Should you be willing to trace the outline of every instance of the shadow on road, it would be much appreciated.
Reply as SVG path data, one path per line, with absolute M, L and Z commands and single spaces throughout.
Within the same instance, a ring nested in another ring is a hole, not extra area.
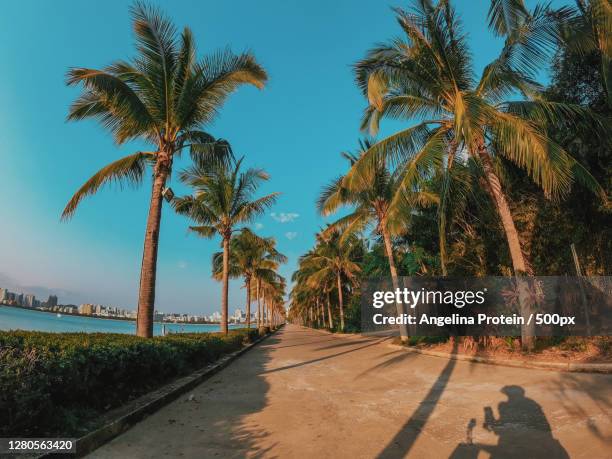
M 367 343 L 371 343 L 372 341 L 371 339 L 368 339 L 364 340 L 359 340 L 345 341 L 339 342 L 325 346 L 320 347 L 314 350 L 317 350 L 315 351 L 327 350 L 336 348 L 341 347 L 353 346 L 357 344 Z M 383 339 L 376 342 L 381 342 L 385 340 Z
M 376 457 L 382 459 L 403 457 L 407 456 L 419 436 L 440 399 L 447 385 L 457 361 L 453 359 L 449 359 L 442 371 L 418 407 L 394 437 Z M 456 341 L 454 341 L 452 353 L 456 353 L 457 345 Z
M 268 374 L 286 370 L 300 367 L 316 363 L 361 350 L 362 349 L 377 345 L 386 340 L 386 338 L 380 340 L 372 341 L 368 340 L 368 344 L 351 349 L 317 358 L 285 366 L 263 371 L 263 372 L 259 374 Z M 354 342 L 350 344 L 354 344 Z
M 484 406 L 484 421 L 483 428 L 499 437 L 497 445 L 492 445 L 472 442 L 472 431 L 476 424 L 476 419 L 472 418 L 468 423 L 465 443 L 460 443 L 450 456 L 450 459 L 476 459 L 481 451 L 487 452 L 491 459 L 510 458 L 527 458 L 568 459 L 569 455 L 558 440 L 553 437 L 550 425 L 540 405 L 535 401 L 525 396 L 525 390 L 516 384 L 502 387 L 501 392 L 507 396 L 507 401 L 500 402 L 498 406 L 499 418 L 495 419 L 491 406 Z
M 559 379 L 548 382 L 548 391 L 555 396 L 559 405 L 569 414 L 587 419 L 587 429 L 597 438 L 608 445 L 612 445 L 612 436 L 602 433 L 595 418 L 597 416 L 607 419 L 612 408 L 612 401 L 608 384 L 601 384 L 601 375 L 578 375 L 570 373 L 566 373 L 561 375 Z M 574 396 L 579 393 L 588 396 L 593 402 L 598 409 L 599 413 L 586 411 L 577 401 L 578 397 Z M 610 381 L 612 384 L 612 377 Z
M 400 363 L 410 359 L 414 359 L 418 354 L 414 353 L 409 353 L 402 350 L 398 350 L 382 355 L 384 356 L 393 355 L 382 362 L 358 374 L 355 378 L 355 380 L 365 377 L 373 373 L 378 371 Z
M 329 339 L 319 340 L 315 341 L 311 341 L 294 344 L 287 345 L 281 346 L 276 346 L 276 349 L 305 346 L 312 344 L 316 344 L 333 341 L 335 340 L 335 338 L 331 338 Z
M 162 410 L 163 418 L 150 425 L 148 419 L 143 422 L 154 435 L 145 435 L 147 445 L 135 449 L 127 445 L 127 455 L 112 455 L 99 457 L 119 457 L 146 458 L 155 457 L 240 458 L 247 456 L 251 458 L 274 457 L 273 450 L 278 444 L 264 441 L 270 434 L 265 427 L 249 420 L 249 415 L 263 411 L 268 403 L 269 384 L 262 375 L 269 361 L 275 345 L 280 342 L 279 331 L 277 335 L 270 336 L 246 355 L 198 387 L 193 391 L 194 399 L 190 400 L 188 396 L 170 406 L 171 410 Z

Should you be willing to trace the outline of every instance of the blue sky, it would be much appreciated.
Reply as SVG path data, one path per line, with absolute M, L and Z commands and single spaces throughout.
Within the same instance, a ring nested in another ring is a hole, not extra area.
M 94 122 L 66 123 L 67 108 L 79 90 L 64 86 L 65 71 L 72 66 L 100 68 L 116 59 L 134 56 L 128 1 L 110 0 L 100 9 L 97 3 L 67 0 L 48 2 L 23 0 L 4 4 L 0 24 L 0 41 L 3 45 L 3 62 L 0 81 L 0 285 L 19 286 L 37 292 L 59 291 L 61 301 L 111 304 L 131 309 L 136 308 L 140 262 L 150 187 L 148 179 L 139 189 L 107 188 L 82 203 L 72 221 L 61 223 L 58 216 L 74 191 L 100 167 L 138 149 L 138 144 L 115 146 L 110 136 Z M 315 231 L 325 223 L 315 212 L 314 202 L 321 186 L 346 168 L 338 152 L 354 149 L 360 136 L 359 121 L 365 102 L 353 82 L 351 66 L 374 44 L 399 34 L 390 6 L 407 6 L 406 2 L 370 0 L 199 1 L 156 1 L 178 27 L 191 26 L 201 55 L 229 45 L 235 51 L 252 50 L 271 78 L 263 92 L 246 86 L 230 97 L 217 121 L 206 130 L 231 142 L 237 155 L 246 155 L 246 164 L 264 168 L 272 177 L 260 192 L 283 192 L 275 208 L 257 221 L 260 234 L 278 238 L 278 248 L 290 258 L 281 273 L 289 277 L 299 256 L 313 244 Z M 219 249 L 219 240 L 205 241 L 185 232 L 188 222 L 165 207 L 162 223 L 158 264 L 157 307 L 161 311 L 207 313 L 219 309 L 220 285 L 209 277 L 211 254 Z M 470 36 L 477 71 L 498 54 L 501 44 L 485 28 L 487 1 L 461 0 L 454 2 Z M 230 310 L 244 306 L 244 293 L 238 280 L 230 288 Z M 170 185 L 180 194 L 185 191 L 175 179 Z M 383 125 L 383 135 L 396 126 Z

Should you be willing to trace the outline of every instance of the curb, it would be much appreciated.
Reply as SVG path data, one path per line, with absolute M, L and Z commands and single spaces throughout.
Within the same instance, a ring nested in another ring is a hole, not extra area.
M 140 421 L 176 399 L 183 394 L 201 383 L 229 365 L 234 360 L 280 330 L 282 326 L 275 331 L 252 342 L 235 352 L 224 356 L 203 368 L 144 395 L 103 415 L 104 425 L 76 440 L 76 453 L 64 457 L 83 457 L 127 430 Z M 38 459 L 47 458 L 55 458 L 62 457 L 57 454 L 50 453 L 38 456 Z
M 409 352 L 449 359 L 494 365 L 521 368 L 527 368 L 563 372 L 597 373 L 602 374 L 612 374 L 612 364 L 606 363 L 572 363 L 520 360 L 496 359 L 487 357 L 471 356 L 460 354 L 453 354 L 426 350 L 394 344 L 387 344 L 388 347 Z

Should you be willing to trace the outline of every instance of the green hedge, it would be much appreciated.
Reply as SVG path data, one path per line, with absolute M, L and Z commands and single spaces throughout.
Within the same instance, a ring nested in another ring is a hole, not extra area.
M 148 339 L 122 334 L 50 333 L 17 331 L 0 333 L 0 437 L 13 436 L 79 435 L 92 426 L 99 414 L 151 390 L 174 378 L 213 362 L 223 355 L 240 349 L 246 342 L 255 340 L 259 336 L 258 329 L 232 331 L 227 335 L 207 333 L 176 334 Z

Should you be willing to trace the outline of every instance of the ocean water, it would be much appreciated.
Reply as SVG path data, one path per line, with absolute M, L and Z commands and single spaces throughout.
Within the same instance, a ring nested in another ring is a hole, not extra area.
M 52 313 L 11 307 L 0 305 L 0 330 L 27 330 L 51 332 L 103 332 L 112 333 L 135 334 L 136 326 L 135 321 L 129 321 L 67 315 L 62 314 L 59 318 L 56 313 Z M 165 324 L 166 331 L 174 333 L 205 332 L 217 332 L 221 327 L 217 324 Z M 162 323 L 154 323 L 154 335 L 161 335 Z M 235 327 L 230 324 L 230 328 Z

